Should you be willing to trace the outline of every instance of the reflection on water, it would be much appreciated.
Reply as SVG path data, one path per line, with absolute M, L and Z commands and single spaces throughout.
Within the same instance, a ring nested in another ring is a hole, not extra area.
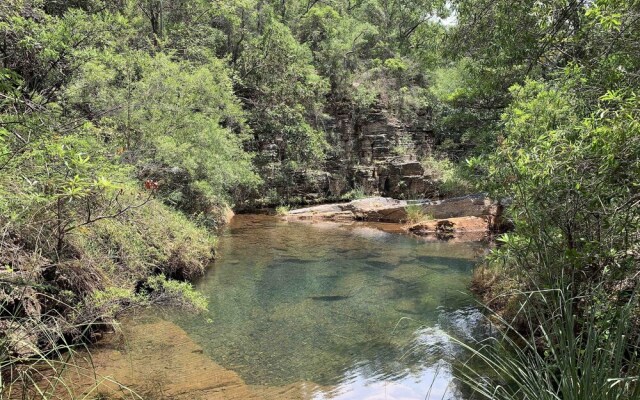
M 454 382 L 450 359 L 458 351 L 446 334 L 453 334 L 459 337 L 479 337 L 482 333 L 481 317 L 467 289 L 474 257 L 481 248 L 479 244 L 459 243 L 426 243 L 407 236 L 387 233 L 377 229 L 357 225 L 339 228 L 332 224 L 289 223 L 266 217 L 238 216 L 219 242 L 219 260 L 197 287 L 210 299 L 209 315 L 179 315 L 172 318 L 216 363 L 239 374 L 248 385 L 273 387 L 310 382 L 323 388 L 306 397 L 316 399 L 434 399 L 464 398 Z

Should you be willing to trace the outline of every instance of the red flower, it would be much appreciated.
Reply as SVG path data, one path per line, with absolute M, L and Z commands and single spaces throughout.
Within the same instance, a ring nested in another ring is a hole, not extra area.
M 146 190 L 155 191 L 158 189 L 159 185 L 160 184 L 156 181 L 149 179 L 148 179 L 144 181 L 144 186 Z

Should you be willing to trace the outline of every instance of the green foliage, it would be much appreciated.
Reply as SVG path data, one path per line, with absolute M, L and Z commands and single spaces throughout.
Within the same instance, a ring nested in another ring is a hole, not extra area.
M 89 307 L 99 310 L 99 315 L 103 318 L 107 318 L 117 316 L 120 311 L 124 308 L 134 306 L 132 305 L 141 306 L 146 305 L 147 303 L 145 296 L 134 293 L 131 289 L 120 287 L 107 287 L 105 290 L 95 290 L 87 301 Z
M 544 243 L 547 249 L 535 258 L 525 254 L 516 262 L 531 271 L 539 272 L 543 283 L 560 274 L 573 275 L 576 271 L 597 263 L 601 266 L 584 277 L 576 276 L 576 280 L 620 279 L 633 271 L 634 260 L 628 253 L 634 245 L 627 240 L 639 216 L 637 208 L 631 206 L 639 190 L 635 178 L 640 171 L 637 161 L 640 154 L 638 115 L 638 101 L 636 96 L 610 93 L 601 98 L 609 104 L 596 113 L 580 118 L 575 111 L 580 102 L 565 91 L 531 81 L 526 86 L 513 88 L 515 101 L 504 117 L 506 136 L 496 154 L 489 159 L 488 174 L 496 197 L 513 195 L 512 214 L 517 226 L 517 232 L 529 241 Z
M 77 228 L 91 223 L 95 216 L 118 213 L 121 205 L 114 201 L 124 189 L 117 181 L 126 176 L 127 168 L 114 165 L 108 161 L 95 139 L 93 127 L 88 123 L 77 135 L 71 136 L 52 135 L 33 142 L 33 147 L 14 158 L 15 165 L 7 166 L 4 174 L 0 175 L 0 181 L 7 192 L 0 202 L 0 208 L 12 229 L 19 230 L 33 246 L 42 248 L 46 255 L 59 257 L 64 249 L 66 236 Z
M 200 310 L 205 305 L 189 286 L 169 279 L 149 281 L 154 290 L 149 296 L 137 291 L 138 284 L 157 274 L 182 281 L 201 276 L 213 256 L 214 238 L 206 229 L 193 223 L 192 216 L 229 202 L 241 186 L 255 187 L 260 181 L 253 171 L 252 156 L 242 148 L 250 132 L 242 106 L 233 92 L 232 74 L 225 63 L 206 51 L 189 53 L 190 59 L 182 59 L 170 50 L 159 49 L 160 41 L 148 40 L 136 2 L 81 1 L 72 8 L 60 3 L 11 1 L 0 4 L 0 31 L 3 37 L 0 83 L 0 221 L 4 229 L 0 245 L 10 290 L 20 287 L 14 282 L 26 282 L 42 291 L 37 297 L 16 299 L 15 309 L 27 305 L 35 314 L 17 322 L 16 329 L 32 347 L 25 358 L 3 350 L 3 380 L 12 364 L 37 363 L 38 344 L 48 348 L 47 334 L 53 344 L 64 338 L 74 342 L 91 338 L 91 332 L 107 324 L 125 308 L 155 301 L 180 303 Z M 41 333 L 34 321 L 40 321 L 48 329 Z M 2 391 L 12 383 L 3 381 Z
M 440 158 L 433 156 L 429 156 L 422 159 L 421 163 L 427 176 L 431 177 L 437 184 L 439 194 L 446 197 L 452 197 L 461 196 L 472 192 L 474 188 L 464 168 L 458 165 L 446 158 Z
M 218 211 L 230 203 L 258 199 L 271 204 L 306 200 L 304 190 L 327 176 L 325 169 L 359 161 L 351 135 L 368 122 L 383 120 L 425 140 L 432 148 L 396 147 L 398 155 L 439 154 L 423 160 L 424 169 L 438 182 L 440 194 L 450 196 L 469 191 L 468 170 L 494 198 L 512 200 L 507 212 L 516 230 L 503 238 L 492 259 L 521 289 L 554 288 L 560 275 L 576 294 L 590 296 L 609 317 L 617 305 L 608 295 L 625 296 L 624 285 L 638 276 L 639 111 L 638 2 L 622 0 L 518 2 L 475 0 L 329 1 L 126 1 L 80 0 L 71 2 L 10 0 L 0 3 L 1 64 L 0 69 L 0 220 L 7 233 L 0 244 L 19 239 L 18 247 L 47 259 L 47 268 L 31 268 L 45 284 L 70 286 L 47 295 L 81 304 L 80 309 L 55 310 L 79 323 L 87 323 L 95 313 L 116 314 L 120 308 L 150 299 L 133 290 L 142 281 L 161 299 L 182 299 L 200 309 L 203 304 L 186 285 L 169 279 L 191 279 L 204 273 L 216 240 L 200 225 L 217 226 Z M 575 308 L 579 326 L 588 320 L 589 312 Z M 365 194 L 356 186 L 342 198 L 358 198 Z M 409 206 L 407 212 L 414 221 L 425 217 Z M 456 163 L 468 158 L 470 168 L 464 170 Z M 445 25 L 440 22 L 452 13 L 455 22 Z M 584 340 L 570 345 L 588 349 Z M 8 270 L 21 272 L 17 263 Z
M 243 151 L 242 143 L 247 131 L 244 114 L 233 92 L 227 69 L 219 60 L 210 59 L 207 65 L 197 67 L 187 62 L 174 62 L 170 57 L 160 54 L 153 57 L 133 53 L 128 57 L 112 59 L 112 54 L 102 54 L 103 61 L 86 63 L 80 80 L 67 92 L 70 99 L 78 104 L 91 100 L 96 112 L 102 115 L 101 123 L 112 128 L 126 155 L 132 156 L 144 175 L 160 182 L 160 190 L 169 202 L 188 212 L 205 210 L 243 187 L 254 187 L 260 180 L 252 171 L 251 156 Z M 129 76 L 135 72 L 135 81 Z
M 427 215 L 426 215 L 421 205 L 419 204 L 410 204 L 405 207 L 405 211 L 407 216 L 407 222 L 413 224 L 420 222 L 426 219 L 432 219 Z
M 194 290 L 193 286 L 188 282 L 184 282 L 168 279 L 163 275 L 158 275 L 147 278 L 146 284 L 152 291 L 152 295 L 155 302 L 167 302 L 173 305 L 177 303 L 198 311 L 206 311 L 208 304 L 205 296 Z
M 367 197 L 365 190 L 362 186 L 356 185 L 353 189 L 346 193 L 340 198 L 343 200 L 355 200 L 362 199 Z
M 466 88 L 441 91 L 437 95 L 450 94 L 442 111 L 454 115 L 470 115 L 471 126 L 480 120 L 489 140 L 480 148 L 482 156 L 469 160 L 470 169 L 479 176 L 493 198 L 508 199 L 507 215 L 515 226 L 514 232 L 503 236 L 489 260 L 494 282 L 512 281 L 508 286 L 494 283 L 486 298 L 506 298 L 497 306 L 507 321 L 518 321 L 507 329 L 532 333 L 507 346 L 517 357 L 483 359 L 518 388 L 475 385 L 477 391 L 499 398 L 637 398 L 636 372 L 627 369 L 637 364 L 637 327 L 635 322 L 640 314 L 632 283 L 638 275 L 638 182 L 640 146 L 638 87 L 640 59 L 632 49 L 640 34 L 634 22 L 640 13 L 637 2 L 621 1 L 572 2 L 518 3 L 488 2 L 480 15 L 477 1 L 457 1 L 460 27 L 452 36 L 461 39 L 465 57 L 456 60 L 489 79 L 477 79 Z M 521 292 L 543 292 L 534 301 L 513 305 Z M 480 110 L 496 107 L 501 119 Z M 460 138 L 474 131 L 473 127 L 463 127 Z M 523 310 L 529 318 L 518 317 L 517 310 Z
M 388 71 L 399 73 L 404 71 L 408 68 L 407 67 L 406 63 L 401 59 L 397 58 L 389 58 L 384 61 L 384 66 Z
M 494 198 L 512 198 L 508 213 L 515 225 L 515 231 L 501 238 L 501 246 L 493 252 L 489 263 L 507 268 L 501 272 L 514 280 L 521 291 L 556 290 L 563 294 L 562 298 L 553 300 L 542 295 L 550 304 L 531 302 L 510 310 L 501 310 L 509 321 L 517 320 L 517 310 L 524 310 L 527 316 L 522 323 L 510 329 L 544 334 L 546 357 L 539 357 L 537 351 L 522 350 L 513 343 L 508 346 L 516 351 L 516 358 L 485 358 L 487 362 L 499 369 L 530 365 L 536 367 L 521 369 L 522 373 L 503 375 L 530 393 L 527 398 L 535 398 L 544 391 L 554 398 L 582 398 L 595 394 L 603 398 L 634 398 L 638 387 L 633 372 L 620 373 L 626 366 L 636 365 L 637 333 L 629 320 L 637 321 L 640 308 L 628 284 L 638 274 L 637 229 L 640 213 L 637 206 L 640 147 L 639 103 L 636 95 L 612 90 L 601 96 L 599 109 L 593 113 L 583 114 L 585 99 L 573 95 L 573 80 L 564 86 L 534 81 L 510 89 L 514 100 L 503 116 L 504 136 L 497 150 L 484 161 L 474 160 L 472 166 L 485 168 Z M 532 349 L 539 348 L 539 339 L 533 336 L 525 338 L 524 344 Z M 500 398 L 516 398 L 512 390 L 501 390 Z M 494 291 L 492 296 L 514 295 Z M 566 373 L 573 374 L 573 379 L 565 379 Z M 478 388 L 481 393 L 491 389 Z
M 280 216 L 285 216 L 290 210 L 290 206 L 286 205 L 283 205 L 276 207 L 276 214 Z
M 520 307 L 531 334 L 521 334 L 515 326 L 507 320 L 497 317 L 506 328 L 507 332 L 473 347 L 460 342 L 475 360 L 474 366 L 468 364 L 459 368 L 465 382 L 477 393 L 492 399 L 506 400 L 519 399 L 533 400 L 544 399 L 633 399 L 640 396 L 640 385 L 638 381 L 638 352 L 640 344 L 635 326 L 630 320 L 637 301 L 635 295 L 616 310 L 600 311 L 598 305 L 592 303 L 578 311 L 579 304 L 584 302 L 584 298 L 566 298 L 568 294 L 561 291 L 548 290 L 521 294 L 524 299 Z M 598 321 L 602 318 L 611 318 L 606 327 L 600 327 Z M 528 303 L 537 303 L 532 308 Z
M 275 160 L 286 160 L 292 163 L 307 162 L 311 163 L 322 159 L 326 145 L 323 133 L 310 123 L 322 118 L 322 98 L 326 91 L 326 83 L 313 67 L 311 53 L 307 47 L 298 43 L 288 28 L 278 21 L 272 20 L 267 22 L 263 34 L 250 41 L 239 61 L 239 69 L 244 89 L 250 93 L 255 91 L 260 94 L 252 99 L 250 119 L 258 143 L 275 143 Z
M 180 214 L 159 202 L 154 200 L 141 207 L 131 211 L 121 217 L 101 220 L 74 234 L 71 238 L 72 243 L 87 264 L 99 267 L 114 283 L 125 286 L 141 280 L 158 270 L 167 276 L 182 279 L 192 279 L 202 275 L 213 256 L 215 240 L 211 235 Z
M 304 15 L 300 25 L 297 29 L 303 42 L 307 42 L 313 53 L 314 63 L 323 76 L 327 77 L 330 83 L 331 97 L 337 100 L 350 95 L 352 90 L 351 85 L 354 75 L 361 63 L 359 55 L 370 52 L 372 44 L 378 31 L 375 26 L 365 19 L 358 18 L 347 13 L 337 11 L 338 4 L 335 8 L 328 6 L 320 6 L 314 7 Z

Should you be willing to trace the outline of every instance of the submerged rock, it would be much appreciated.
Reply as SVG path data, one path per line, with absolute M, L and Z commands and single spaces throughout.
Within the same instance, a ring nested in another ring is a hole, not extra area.
M 146 399 L 164 399 L 187 400 L 201 399 L 214 400 L 256 400 L 275 399 L 290 400 L 303 398 L 300 392 L 307 388 L 314 388 L 318 385 L 305 382 L 297 382 L 286 386 L 268 387 L 248 385 L 237 373 L 223 367 L 209 358 L 203 348 L 194 342 L 183 329 L 168 321 L 154 318 L 146 323 L 131 323 L 123 324 L 123 336 L 112 336 L 98 345 L 90 355 L 81 354 L 78 365 L 72 365 L 66 370 L 64 376 L 69 386 L 68 391 L 80 398 L 92 393 L 112 399 L 124 399 L 139 398 L 129 390 Z

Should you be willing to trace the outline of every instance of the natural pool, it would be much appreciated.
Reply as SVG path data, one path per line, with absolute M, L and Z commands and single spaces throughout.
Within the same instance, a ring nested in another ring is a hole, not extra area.
M 98 374 L 112 377 L 149 399 L 215 400 L 219 399 L 294 400 L 320 399 L 359 400 L 468 399 L 467 390 L 458 381 L 452 363 L 467 358 L 448 336 L 470 341 L 485 336 L 485 324 L 476 302 L 467 290 L 474 261 L 487 248 L 479 242 L 427 241 L 399 233 L 389 233 L 371 224 L 292 223 L 270 216 L 236 216 L 220 238 L 216 263 L 195 287 L 209 299 L 209 312 L 198 315 L 172 310 L 131 316 L 123 325 L 124 334 L 92 351 Z
M 341 227 L 328 223 L 289 223 L 270 217 L 237 216 L 220 239 L 218 261 L 196 288 L 209 298 L 211 312 L 205 316 L 183 316 L 172 319 L 217 363 L 238 373 L 248 385 L 281 386 L 301 382 L 311 382 L 325 389 L 312 394 L 310 398 L 353 399 L 378 398 L 424 399 L 430 390 L 430 398 L 464 398 L 453 379 L 450 361 L 456 350 L 446 333 L 462 338 L 476 337 L 482 334 L 483 326 L 476 303 L 467 290 L 474 258 L 484 249 L 479 243 L 427 242 L 404 235 L 389 233 L 361 224 Z

